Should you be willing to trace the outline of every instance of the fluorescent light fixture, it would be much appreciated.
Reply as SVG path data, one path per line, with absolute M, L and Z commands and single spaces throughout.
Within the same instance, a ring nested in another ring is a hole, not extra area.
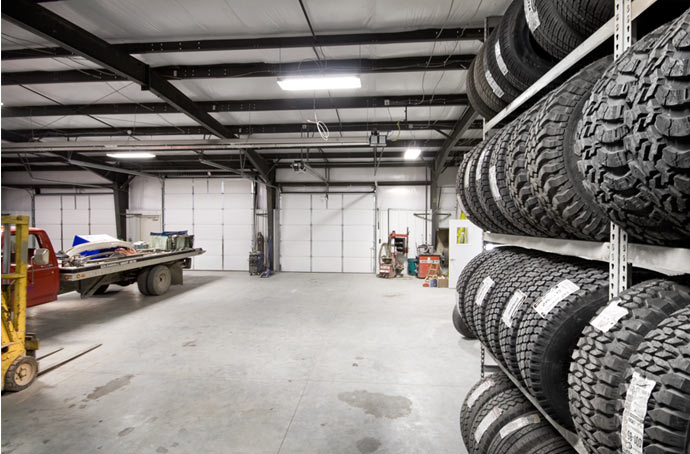
M 286 91 L 307 91 L 333 89 L 348 89 L 361 88 L 361 82 L 359 76 L 308 76 L 304 77 L 287 77 L 278 79 L 278 84 L 280 88 Z
M 421 150 L 418 148 L 410 148 L 406 150 L 404 155 L 404 159 L 409 160 L 413 160 L 418 158 L 421 154 Z
M 122 159 L 149 159 L 157 157 L 155 154 L 146 152 L 117 152 L 115 153 L 107 153 L 106 155 L 111 158 Z

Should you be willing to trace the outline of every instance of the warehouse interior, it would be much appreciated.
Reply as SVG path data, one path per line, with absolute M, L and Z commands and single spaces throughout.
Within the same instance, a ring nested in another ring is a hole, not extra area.
M 3 232 L 2 453 L 103 452 L 566 454 L 686 452 L 690 443 L 690 390 L 678 383 L 690 379 L 690 103 L 690 11 L 684 0 L 361 0 L 345 3 L 328 0 L 152 0 L 15 0 L 1 4 L 1 204 Z

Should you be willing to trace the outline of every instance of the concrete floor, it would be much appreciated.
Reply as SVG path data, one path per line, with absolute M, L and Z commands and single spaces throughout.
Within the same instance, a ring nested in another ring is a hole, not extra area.
M 29 327 L 41 337 L 39 356 L 64 346 L 63 351 L 41 361 L 42 369 L 70 354 L 99 343 L 103 346 L 41 377 L 27 391 L 2 395 L 2 453 L 8 453 L 285 453 L 464 453 L 457 421 L 462 399 L 479 376 L 479 344 L 462 340 L 452 327 L 453 289 L 424 289 L 417 279 L 380 280 L 371 275 L 281 273 L 269 279 L 249 278 L 246 273 L 186 272 L 185 284 L 160 297 L 142 297 L 133 285 L 124 289 L 113 285 L 107 294 L 81 301 L 77 295 L 65 295 L 53 303 L 29 309 Z

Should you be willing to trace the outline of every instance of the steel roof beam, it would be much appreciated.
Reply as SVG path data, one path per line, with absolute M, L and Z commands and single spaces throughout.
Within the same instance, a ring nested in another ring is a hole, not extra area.
M 211 79 L 255 77 L 277 77 L 289 75 L 337 74 L 348 73 L 366 74 L 450 70 L 467 70 L 475 55 L 455 55 L 447 61 L 445 56 L 423 57 L 413 57 L 374 59 L 352 59 L 317 61 L 307 61 L 283 63 L 230 63 L 226 64 L 162 66 L 153 68 L 128 55 L 120 55 L 121 60 L 132 59 L 140 65 L 133 65 L 124 72 L 111 65 L 121 63 L 113 59 L 94 60 L 107 69 L 88 69 L 57 71 L 2 72 L 2 85 L 18 85 L 90 82 L 105 82 L 133 80 L 132 73 L 138 79 L 148 72 L 155 75 L 154 83 L 159 84 L 168 80 Z
M 146 64 L 124 52 L 115 48 L 109 43 L 81 28 L 43 7 L 29 0 L 12 0 L 14 1 L 1 3 L 2 18 L 39 36 L 57 43 L 63 47 L 100 65 L 122 78 L 137 83 L 144 89 L 150 91 L 179 111 L 186 114 L 212 133 L 222 138 L 233 138 L 232 134 L 212 116 L 198 106 L 165 78 Z M 247 156 L 266 182 L 271 178 L 265 171 L 268 166 L 254 153 L 247 151 Z
M 227 51 L 295 48 L 324 47 L 364 45 L 399 44 L 422 42 L 468 40 L 483 40 L 483 28 L 451 28 L 447 29 L 426 29 L 401 32 L 327 35 L 287 37 L 273 37 L 238 39 L 224 39 L 148 42 L 113 44 L 114 48 L 128 54 L 213 51 Z M 76 55 L 68 49 L 59 47 L 46 47 L 42 48 L 28 48 L 2 51 L 2 60 L 13 60 L 31 58 L 44 58 Z

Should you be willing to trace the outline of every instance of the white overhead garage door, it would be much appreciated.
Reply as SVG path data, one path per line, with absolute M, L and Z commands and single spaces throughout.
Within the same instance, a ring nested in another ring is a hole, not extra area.
M 114 199 L 112 194 L 94 195 L 52 195 L 47 194 L 35 196 L 35 226 L 44 229 L 47 233 L 55 250 L 63 250 L 71 247 L 75 235 L 92 234 L 106 234 L 116 237 L 117 231 L 115 222 Z
M 280 262 L 282 271 L 309 272 L 356 272 L 367 273 L 374 271 L 374 245 L 375 199 L 373 194 L 329 194 L 327 198 L 325 194 L 282 194 L 280 214 Z
M 169 179 L 165 181 L 164 222 L 164 230 L 171 231 L 186 230 L 195 235 L 195 247 L 202 247 L 206 252 L 192 260 L 194 269 L 203 270 L 248 270 L 248 255 L 252 246 L 253 216 L 253 203 L 252 182 L 245 180 L 201 179 Z

